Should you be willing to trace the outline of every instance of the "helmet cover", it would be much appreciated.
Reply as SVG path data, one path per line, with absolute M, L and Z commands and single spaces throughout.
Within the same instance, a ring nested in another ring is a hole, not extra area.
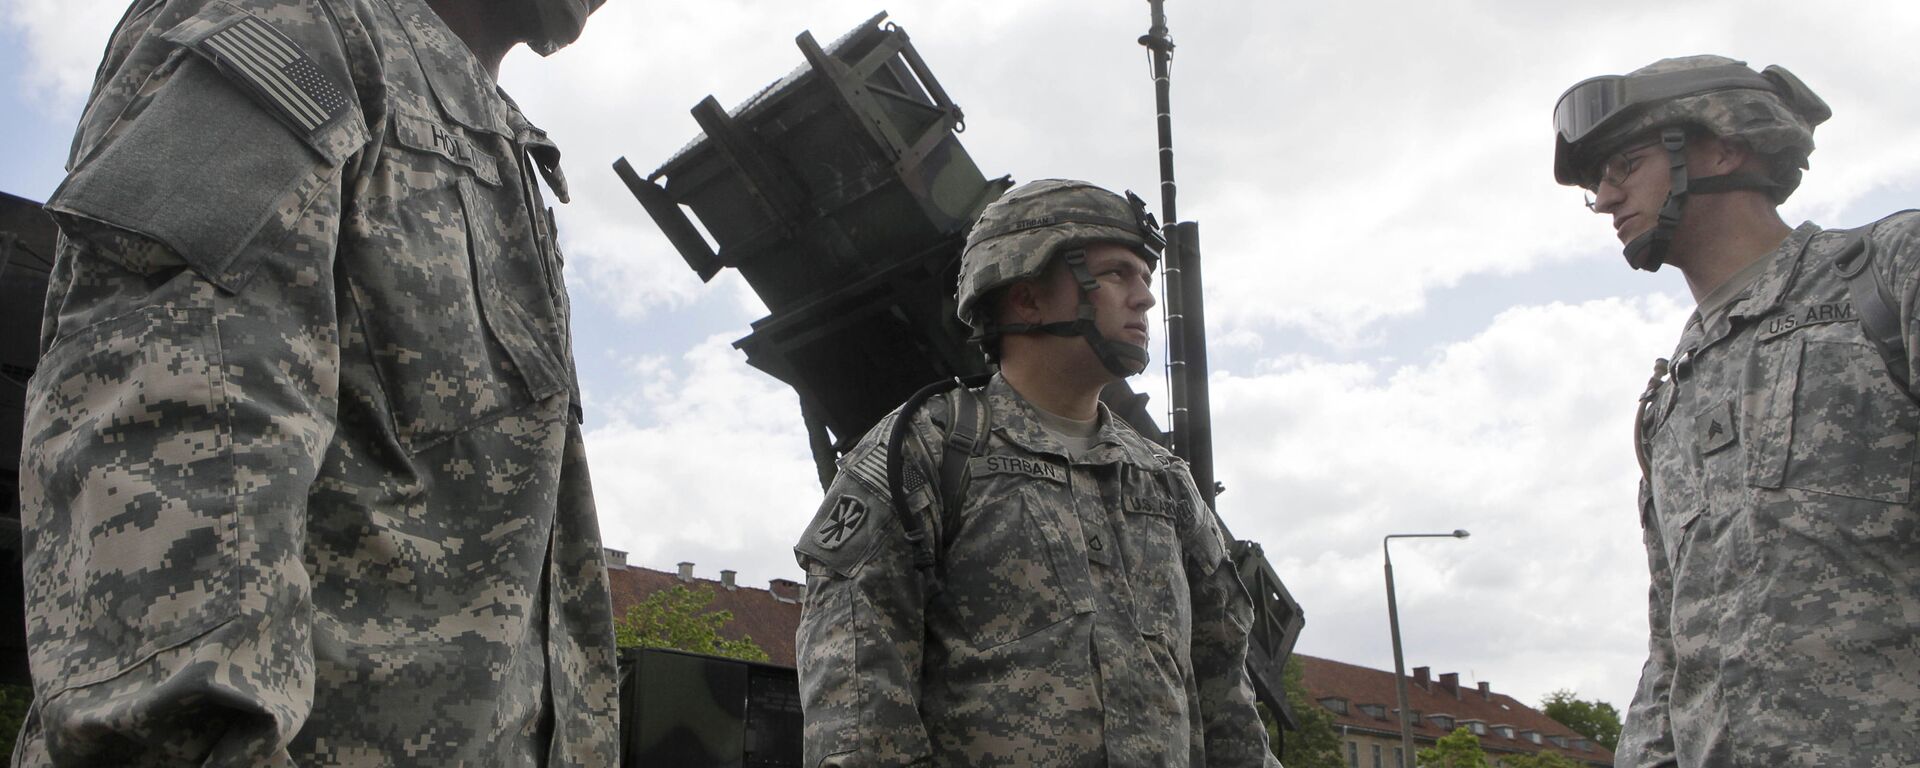
M 1165 243 L 1152 216 L 1145 211 L 1144 203 L 1130 194 L 1125 197 L 1083 181 L 1044 178 L 1012 189 L 984 209 L 969 233 L 963 252 L 957 288 L 957 316 L 977 331 L 991 323 L 975 320 L 979 301 L 1001 287 L 1042 274 L 1057 254 L 1097 243 L 1116 243 L 1135 251 L 1154 268 Z
M 1555 178 L 1561 184 L 1592 186 L 1598 161 L 1641 137 L 1670 126 L 1696 126 L 1722 139 L 1738 139 L 1759 155 L 1771 159 L 1770 175 L 1776 202 L 1785 200 L 1798 185 L 1813 148 L 1813 128 L 1832 115 L 1827 105 L 1791 73 L 1776 64 L 1745 80 L 1724 77 L 1729 70 L 1751 72 L 1743 62 L 1720 56 L 1700 55 L 1660 60 L 1626 75 L 1594 78 L 1568 89 L 1555 112 L 1560 131 L 1556 138 Z M 1571 121 L 1565 117 L 1576 97 L 1617 85 L 1625 95 L 1571 138 L 1568 134 Z M 1632 95 L 1636 85 L 1651 93 L 1651 97 L 1636 100 Z M 1686 84 L 1688 71 L 1700 76 L 1691 92 Z

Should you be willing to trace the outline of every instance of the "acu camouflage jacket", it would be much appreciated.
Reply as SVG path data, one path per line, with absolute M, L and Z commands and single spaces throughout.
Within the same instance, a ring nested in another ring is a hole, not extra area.
M 1862 332 L 1844 280 L 1832 265 L 1846 237 L 1803 224 L 1769 257 L 1771 264 L 1710 328 L 1691 321 L 1680 339 L 1669 376 L 1648 393 L 1641 419 L 1650 455 L 1650 482 L 1641 486 L 1641 512 L 1651 572 L 1649 653 L 1616 756 L 1620 767 L 1684 766 L 1910 766 L 1920 752 L 1920 499 L 1913 487 L 1920 408 L 1889 376 L 1884 360 Z M 1915 301 L 1920 285 L 1920 214 L 1908 212 L 1880 221 L 1871 229 L 1875 267 L 1895 300 L 1910 368 L 1920 357 Z
M 561 259 L 534 174 L 565 196 L 553 144 L 498 92 L 476 59 L 422 0 L 139 0 L 115 32 L 74 144 L 69 177 L 48 204 L 63 228 L 43 332 L 44 359 L 29 392 L 22 488 L 26 530 L 29 633 L 37 700 L 17 758 L 21 765 L 360 765 L 613 766 L 615 759 L 614 663 L 609 596 L 577 420 Z
M 934 585 L 923 581 L 885 489 L 886 439 L 897 413 L 882 420 L 847 457 L 795 553 L 809 574 L 806 606 L 797 635 L 807 766 L 897 766 L 919 760 L 942 766 L 1273 766 L 1244 665 L 1252 604 L 1229 561 L 1221 532 L 1208 511 L 1197 507 L 1186 467 L 1103 410 L 1098 445 L 1077 462 L 1041 426 L 1030 405 L 997 376 L 980 392 L 993 429 L 984 455 L 971 460 L 964 508 L 944 509 L 932 484 L 908 480 L 909 509 L 922 516 L 939 556 Z M 916 413 L 905 448 L 909 477 L 938 478 L 947 402 L 937 397 Z

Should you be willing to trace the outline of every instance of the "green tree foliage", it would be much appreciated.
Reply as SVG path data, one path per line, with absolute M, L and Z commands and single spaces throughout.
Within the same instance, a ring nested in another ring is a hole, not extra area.
M 1596 700 L 1590 701 L 1579 699 L 1573 691 L 1563 689 L 1550 693 L 1543 699 L 1540 710 L 1549 717 L 1611 750 L 1616 747 L 1622 727 L 1620 714 L 1611 704 Z
M 1492 768 L 1486 755 L 1480 746 L 1478 738 L 1467 727 L 1459 727 L 1448 735 L 1440 738 L 1432 748 L 1418 750 L 1416 765 L 1422 768 Z
M 10 755 L 14 748 L 17 736 L 24 722 L 33 697 L 32 687 L 21 685 L 0 685 L 0 756 Z
M 1515 755 L 1502 757 L 1499 763 L 1502 768 L 1581 768 L 1579 763 L 1553 752 L 1544 751 L 1528 755 Z
M 1303 683 L 1303 668 L 1298 656 L 1289 657 L 1283 672 L 1283 685 L 1289 706 L 1300 725 L 1300 730 L 1287 732 L 1282 743 L 1277 723 L 1263 704 L 1258 708 L 1267 726 L 1270 744 L 1281 744 L 1283 748 L 1277 755 L 1288 768 L 1345 768 L 1339 737 L 1333 726 L 1334 715 L 1312 698 Z
M 721 636 L 719 630 L 734 618 L 730 611 L 707 609 L 715 596 L 712 588 L 704 585 L 694 588 L 674 584 L 671 588 L 656 592 L 631 607 L 615 624 L 617 645 L 621 647 L 647 647 L 666 648 L 751 661 L 767 661 L 768 655 L 748 636 L 733 641 Z

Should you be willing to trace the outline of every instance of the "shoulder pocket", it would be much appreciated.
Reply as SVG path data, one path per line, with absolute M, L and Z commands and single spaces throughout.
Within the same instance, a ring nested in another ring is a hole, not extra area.
M 231 85 L 248 94 L 258 107 L 274 117 L 331 165 L 337 165 L 368 138 L 362 127 L 355 142 L 352 129 L 342 125 L 358 112 L 343 73 L 329 71 L 300 44 L 272 24 L 222 0 L 214 0 L 194 16 L 164 33 L 161 38 L 192 51 L 213 65 Z
M 274 252 L 298 227 L 302 214 L 329 185 L 335 184 L 342 161 L 367 142 L 367 132 L 350 102 L 330 121 L 296 133 L 204 56 L 179 53 L 147 83 L 152 94 L 118 118 L 121 124 L 78 166 L 47 203 L 50 211 L 91 219 L 151 238 L 172 250 L 209 281 L 229 291 L 240 291 L 263 255 Z M 237 21 L 232 14 L 253 18 L 222 3 L 216 3 L 166 33 L 164 38 L 188 46 Z

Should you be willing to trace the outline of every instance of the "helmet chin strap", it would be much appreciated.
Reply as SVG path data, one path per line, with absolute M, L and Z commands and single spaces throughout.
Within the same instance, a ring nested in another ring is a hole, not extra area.
M 1653 272 L 1658 271 L 1666 262 L 1671 244 L 1681 220 L 1688 195 L 1721 193 L 1738 190 L 1753 190 L 1770 192 L 1779 186 L 1770 179 L 1760 174 L 1736 172 L 1715 176 L 1690 179 L 1685 156 L 1686 136 L 1681 127 L 1669 127 L 1662 130 L 1661 141 L 1668 154 L 1670 173 L 1670 188 L 1654 228 L 1636 237 L 1625 246 L 1624 255 L 1632 268 Z
M 1126 378 L 1144 371 L 1150 361 L 1150 352 L 1143 347 L 1107 338 L 1101 333 L 1095 319 L 1096 311 L 1089 294 L 1100 287 L 1087 268 L 1084 250 L 1074 249 L 1063 254 L 1066 264 L 1078 286 L 1079 300 L 1075 320 L 1049 323 L 1032 323 L 988 324 L 976 338 L 985 339 L 1011 333 L 1025 333 L 1038 332 L 1060 337 L 1080 336 L 1085 339 L 1105 369 L 1117 377 Z
M 1624 255 L 1632 268 L 1656 273 L 1665 263 L 1672 240 L 1681 219 L 1687 195 L 1689 179 L 1685 152 L 1686 140 L 1685 131 L 1679 126 L 1670 126 L 1662 130 L 1661 141 L 1668 154 L 1670 173 L 1670 187 L 1655 226 L 1650 230 L 1636 237 L 1626 245 Z

